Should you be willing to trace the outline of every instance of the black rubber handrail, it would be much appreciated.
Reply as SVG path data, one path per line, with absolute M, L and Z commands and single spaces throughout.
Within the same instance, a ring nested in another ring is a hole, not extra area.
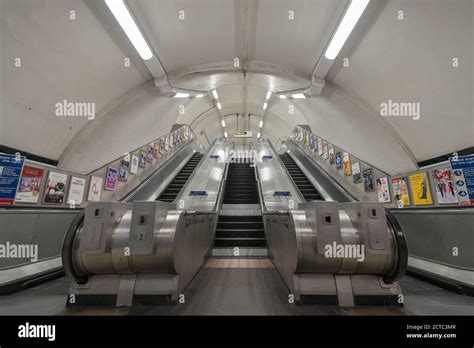
M 388 283 L 392 283 L 402 278 L 406 271 L 408 264 L 408 251 L 407 242 L 401 226 L 396 218 L 393 214 L 389 209 L 385 209 L 386 214 L 387 222 L 394 236 L 395 246 L 398 251 L 397 256 L 395 267 L 393 268 L 391 272 L 383 277 L 383 280 Z
M 78 273 L 74 267 L 74 263 L 73 259 L 74 255 L 74 243 L 77 231 L 82 225 L 84 220 L 85 214 L 85 208 L 79 213 L 78 213 L 69 226 L 64 238 L 62 248 L 62 260 L 64 272 L 71 278 L 75 279 L 77 283 L 81 284 L 86 283 L 88 280 L 87 274 Z

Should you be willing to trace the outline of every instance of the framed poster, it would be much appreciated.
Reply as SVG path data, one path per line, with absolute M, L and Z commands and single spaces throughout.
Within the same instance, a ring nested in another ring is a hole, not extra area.
M 60 173 L 52 171 L 49 171 L 46 185 L 45 189 L 44 198 L 43 202 L 49 204 L 60 204 L 64 203 L 66 186 L 68 175 L 66 174 Z
M 24 203 L 37 203 L 39 199 L 39 194 L 41 189 L 41 185 L 44 173 L 44 169 L 33 167 L 28 165 L 24 165 L 15 199 L 15 202 Z
M 369 192 L 374 191 L 374 186 L 373 173 L 372 168 L 368 168 L 370 169 L 366 169 L 363 171 L 364 187 L 365 192 Z
M 169 147 L 171 150 L 174 146 L 174 140 L 173 133 L 171 133 L 168 135 L 169 139 Z
M 383 178 L 378 178 L 376 181 L 376 189 L 378 196 L 378 201 L 381 202 L 386 203 L 391 202 L 390 196 L 390 192 L 388 182 L 388 178 L 386 177 L 381 177 Z
M 88 201 L 100 201 L 101 192 L 102 192 L 103 179 L 100 177 L 95 176 L 91 176 L 90 180 L 88 197 Z
M 415 205 L 429 205 L 433 204 L 428 177 L 426 172 L 421 172 L 423 173 L 418 173 L 410 175 L 409 178 L 410 185 L 412 198 Z
M 14 155 L 0 154 L 0 206 L 4 205 L 9 206 L 13 205 L 15 199 L 17 188 L 19 183 L 24 162 L 24 157 Z
M 446 167 L 444 168 L 436 169 L 432 172 L 434 184 L 436 192 L 436 197 L 438 204 L 447 204 L 458 203 L 458 198 L 456 188 L 452 171 L 450 167 Z
M 313 134 L 310 134 L 310 149 L 313 150 L 314 148 L 314 138 Z
M 116 187 L 118 176 L 118 171 L 117 169 L 112 167 L 108 167 L 107 170 L 105 184 L 105 189 L 108 190 L 113 191 L 117 188 Z
M 305 143 L 306 146 L 309 146 L 310 142 L 310 136 L 309 132 L 306 132 Z
M 341 169 L 342 167 L 342 161 L 341 152 L 337 152 L 335 158 L 336 167 L 337 169 Z
M 170 135 L 168 135 L 170 134 L 166 135 L 165 140 L 165 149 L 167 152 L 170 148 Z
M 335 154 L 334 147 L 330 147 L 332 148 L 329 148 L 328 152 L 329 158 L 329 162 L 332 166 L 335 162 Z
M 474 205 L 474 155 L 470 155 L 466 156 L 462 156 L 455 158 L 450 158 L 451 166 L 453 170 L 454 177 L 459 201 L 459 204 L 464 206 Z
M 138 168 L 139 160 L 138 156 L 134 155 L 131 156 L 130 169 L 130 173 L 136 175 L 138 171 Z
M 328 143 L 325 143 L 323 146 L 323 157 L 326 161 L 327 160 L 329 155 L 328 154 Z
M 319 138 L 318 141 L 318 153 L 320 157 L 323 153 L 323 146 L 322 139 Z
M 397 206 L 402 208 L 402 207 L 411 205 L 410 199 L 407 186 L 407 182 L 406 177 L 399 177 L 397 178 L 393 178 L 391 181 L 392 188 L 394 195 L 394 199 Z
M 130 162 L 123 160 L 121 160 L 120 165 L 118 181 L 126 182 L 128 179 L 128 175 L 130 168 Z
M 345 176 L 347 176 L 351 175 L 351 170 L 350 155 L 346 152 L 344 152 L 342 158 L 342 163 Z
M 160 155 L 163 155 L 165 152 L 165 138 L 160 138 L 159 143 L 160 143 L 159 152 L 160 150 Z
M 67 203 L 70 204 L 74 203 L 76 205 L 80 205 L 83 203 L 84 191 L 85 193 L 86 180 L 87 179 L 83 178 L 72 176 L 71 179 L 69 188 L 68 197 Z
M 146 161 L 147 153 L 144 149 L 140 149 L 139 156 L 139 161 L 138 166 L 142 168 L 145 168 L 146 164 Z
M 152 163 L 154 158 L 154 149 L 152 145 L 148 145 L 147 148 L 147 157 L 146 159 L 148 163 Z
M 356 183 L 360 183 L 361 181 L 361 173 L 360 162 L 354 162 L 351 167 L 352 167 L 353 182 Z
M 154 158 L 157 159 L 159 158 L 160 150 L 160 144 L 158 141 L 154 143 Z

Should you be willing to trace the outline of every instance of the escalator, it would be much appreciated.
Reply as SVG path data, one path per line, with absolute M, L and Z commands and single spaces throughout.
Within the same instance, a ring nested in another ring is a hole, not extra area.
M 231 163 L 229 165 L 222 210 L 219 216 L 216 232 L 214 246 L 219 247 L 265 247 L 266 243 L 262 215 L 254 213 L 250 214 L 248 212 L 254 210 L 251 206 L 260 204 L 254 168 L 250 163 Z M 224 206 L 228 204 L 230 208 Z
M 203 157 L 203 154 L 196 152 L 189 160 L 186 164 L 180 171 L 177 175 L 160 195 L 156 199 L 156 201 L 173 202 L 179 194 L 191 176 L 197 166 L 200 162 Z
M 280 154 L 280 157 L 288 172 L 306 201 L 324 200 L 320 194 L 312 184 L 288 153 Z

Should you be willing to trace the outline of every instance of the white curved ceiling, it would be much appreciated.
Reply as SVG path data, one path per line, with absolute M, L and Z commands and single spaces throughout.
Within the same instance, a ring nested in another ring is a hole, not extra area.
M 229 134 L 245 129 L 258 133 L 258 122 L 264 117 L 263 135 L 275 144 L 278 138 L 289 135 L 295 124 L 307 124 L 325 139 L 384 170 L 393 174 L 417 168 L 415 162 L 474 145 L 473 86 L 474 5 L 472 0 L 381 0 L 372 2 L 329 73 L 326 88 L 320 96 L 302 100 L 284 100 L 273 97 L 266 113 L 262 108 L 267 89 L 277 92 L 308 86 L 312 72 L 346 6 L 347 0 L 128 0 L 129 5 L 173 85 L 183 88 L 218 89 Z M 209 96 L 190 100 L 156 96 L 151 75 L 102 1 L 92 0 L 0 0 L 0 59 L 1 67 L 0 144 L 59 160 L 61 167 L 87 173 L 101 165 L 168 132 L 175 123 L 189 123 L 203 144 L 223 135 L 221 116 Z M 380 103 L 390 100 L 402 102 L 421 102 L 421 118 L 417 121 L 405 118 L 387 118 L 379 116 Z M 95 103 L 97 114 L 94 120 L 55 116 L 55 103 L 65 100 Z M 452 57 L 459 57 L 460 67 L 452 68 Z M 14 66 L 15 57 L 20 57 L 23 65 L 19 68 Z M 185 10 L 185 21 L 178 20 L 179 10 Z M 341 66 L 343 57 L 349 57 L 349 67 Z M 399 22 L 397 15 L 401 8 L 406 18 Z M 295 20 L 288 21 L 289 10 L 295 11 Z M 233 58 L 239 58 L 241 65 L 234 69 Z M 185 105 L 185 115 L 179 114 L 179 105 Z M 76 19 L 70 21 L 70 11 L 75 11 Z M 295 107 L 294 113 L 288 113 L 290 104 Z M 123 65 L 126 58 L 130 58 L 130 66 Z

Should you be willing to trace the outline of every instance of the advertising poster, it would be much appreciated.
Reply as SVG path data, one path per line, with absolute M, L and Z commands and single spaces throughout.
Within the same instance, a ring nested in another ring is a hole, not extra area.
M 467 156 L 463 156 L 455 158 L 450 158 L 452 168 L 460 205 L 474 205 L 474 155 Z
M 314 138 L 313 134 L 310 134 L 310 149 L 314 149 Z
M 160 138 L 159 143 L 160 143 L 159 152 L 160 150 L 160 155 L 163 155 L 165 152 L 165 138 Z
M 139 160 L 138 156 L 134 155 L 132 155 L 131 158 L 130 169 L 130 173 L 136 175 L 138 171 L 138 168 Z
M 148 145 L 147 148 L 147 157 L 146 159 L 148 163 L 152 163 L 154 158 L 154 149 L 152 145 Z
M 147 153 L 144 149 L 140 149 L 139 156 L 139 164 L 138 162 L 139 167 L 144 168 L 145 168 L 146 164 L 146 161 Z
M 167 136 L 166 134 L 165 141 L 165 149 L 167 152 L 170 148 L 170 138 L 169 133 Z
M 171 133 L 168 135 L 169 139 L 169 147 L 171 150 L 174 146 L 174 140 L 173 133 Z
M 71 178 L 68 196 L 68 201 L 67 199 L 68 204 L 71 204 L 72 202 L 76 205 L 80 205 L 83 203 L 83 199 L 85 190 L 86 183 L 86 179 L 73 176 Z
M 318 139 L 318 154 L 321 156 L 323 153 L 323 146 L 322 139 Z
M 0 206 L 11 206 L 14 202 L 17 189 L 20 179 L 22 169 L 24 161 L 24 157 L 14 155 L 0 154 Z
M 88 197 L 88 201 L 100 201 L 101 192 L 102 192 L 103 179 L 100 177 L 95 176 L 91 176 L 90 181 Z
M 160 145 L 158 141 L 154 143 L 154 158 L 157 159 L 159 158 L 160 150 Z
M 434 184 L 436 192 L 436 196 L 438 204 L 447 204 L 458 203 L 458 199 L 453 175 L 451 168 L 445 167 L 446 168 L 437 169 L 433 170 L 433 176 Z
M 361 181 L 361 173 L 360 162 L 356 162 L 352 164 L 352 168 L 353 182 L 356 183 L 360 183 Z
M 364 186 L 365 192 L 369 192 L 374 191 L 374 187 L 373 172 L 371 168 L 367 169 L 366 168 L 363 172 Z
M 415 205 L 428 205 L 433 204 L 433 200 L 432 202 L 430 187 L 427 174 L 425 173 L 418 173 L 409 176 L 409 180 L 410 184 L 412 198 Z
M 49 173 L 44 195 L 44 203 L 53 204 L 63 204 L 65 197 L 65 192 L 68 175 L 66 174 L 50 171 Z
M 345 176 L 350 176 L 351 174 L 351 170 L 350 155 L 346 152 L 344 152 L 342 158 L 342 163 Z
M 24 165 L 20 181 L 16 195 L 15 202 L 26 203 L 36 203 L 38 202 L 41 185 L 44 173 L 44 169 Z
M 309 146 L 310 142 L 310 135 L 307 131 L 306 133 L 306 138 L 305 145 L 308 146 Z
M 329 157 L 329 161 L 332 166 L 335 162 L 335 152 L 333 147 L 331 147 L 331 149 L 330 147 L 328 151 Z
M 391 180 L 392 188 L 394 195 L 394 200 L 398 207 L 402 207 L 411 205 L 410 199 L 407 187 L 407 184 L 406 177 L 400 177 L 398 178 L 394 178 Z
M 117 169 L 112 167 L 108 167 L 107 169 L 105 185 L 105 189 L 108 190 L 114 191 L 116 187 L 118 176 L 118 171 Z
M 383 178 L 378 178 L 376 181 L 376 189 L 378 196 L 378 201 L 383 203 L 387 203 L 391 201 L 390 198 L 390 193 L 389 188 L 388 181 L 387 177 L 381 177 Z
M 128 176 L 130 168 L 130 162 L 123 160 L 121 160 L 120 164 L 119 175 L 118 180 L 122 182 L 126 182 L 128 180 Z
M 341 169 L 342 167 L 342 161 L 341 152 L 337 152 L 335 158 L 336 167 L 337 169 Z
M 327 160 L 329 156 L 328 151 L 328 145 L 326 142 L 323 146 L 323 157 L 326 161 Z

